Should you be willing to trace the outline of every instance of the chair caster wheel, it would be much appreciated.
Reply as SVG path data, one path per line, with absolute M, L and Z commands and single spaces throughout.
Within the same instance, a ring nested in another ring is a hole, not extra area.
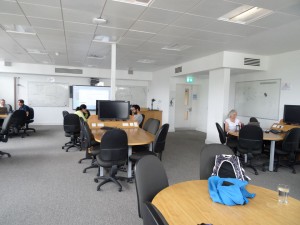
M 261 170 L 264 172 L 266 172 L 266 169 L 264 168 Z
M 255 175 L 258 175 L 258 173 L 259 172 L 255 171 Z
M 121 189 L 117 190 L 120 192 L 123 190 Z
M 274 169 L 274 172 L 278 172 L 278 170 L 276 169 Z
M 294 174 L 296 174 L 296 171 L 294 170 L 291 172 Z
M 64 147 L 61 148 L 64 149 Z
M 129 183 L 133 183 L 133 179 L 132 178 L 128 178 L 127 182 Z
M 83 173 L 86 173 L 86 170 L 84 168 Z
M 102 189 L 98 188 L 97 187 L 97 191 L 100 191 Z
M 94 178 L 94 182 L 97 183 L 98 183 L 98 179 L 96 178 Z

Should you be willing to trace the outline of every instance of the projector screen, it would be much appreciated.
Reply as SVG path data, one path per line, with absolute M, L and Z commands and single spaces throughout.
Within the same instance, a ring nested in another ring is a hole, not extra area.
M 110 93 L 111 89 L 110 87 L 98 86 L 73 86 L 73 98 L 72 103 L 74 111 L 78 106 L 82 105 L 80 104 L 85 104 L 89 110 L 96 110 L 96 100 L 110 100 Z

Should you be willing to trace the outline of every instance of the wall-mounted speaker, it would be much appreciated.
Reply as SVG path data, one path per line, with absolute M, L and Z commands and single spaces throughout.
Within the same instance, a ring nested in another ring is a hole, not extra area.
M 7 61 L 5 61 L 4 64 L 4 66 L 11 67 L 12 65 L 12 63 Z
M 73 98 L 73 86 L 69 86 L 69 98 Z

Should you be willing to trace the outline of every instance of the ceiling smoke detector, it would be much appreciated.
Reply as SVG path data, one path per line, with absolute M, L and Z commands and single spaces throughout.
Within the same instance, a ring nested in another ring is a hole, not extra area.
M 93 21 L 94 24 L 106 24 L 107 22 L 107 20 L 103 18 L 99 17 L 98 18 L 94 18 Z

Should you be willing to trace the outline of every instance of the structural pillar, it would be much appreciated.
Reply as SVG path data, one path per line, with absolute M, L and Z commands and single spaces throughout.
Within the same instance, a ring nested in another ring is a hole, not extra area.
M 209 144 L 210 143 L 220 143 L 218 132 L 216 126 L 217 121 L 222 127 L 225 119 L 228 113 L 229 96 L 230 80 L 230 68 L 221 68 L 219 69 L 213 70 L 209 72 L 209 85 L 208 96 L 207 131 L 207 135 L 205 143 Z
M 116 43 L 112 43 L 114 44 L 111 44 L 111 94 L 110 98 L 111 100 L 115 100 L 116 86 Z

